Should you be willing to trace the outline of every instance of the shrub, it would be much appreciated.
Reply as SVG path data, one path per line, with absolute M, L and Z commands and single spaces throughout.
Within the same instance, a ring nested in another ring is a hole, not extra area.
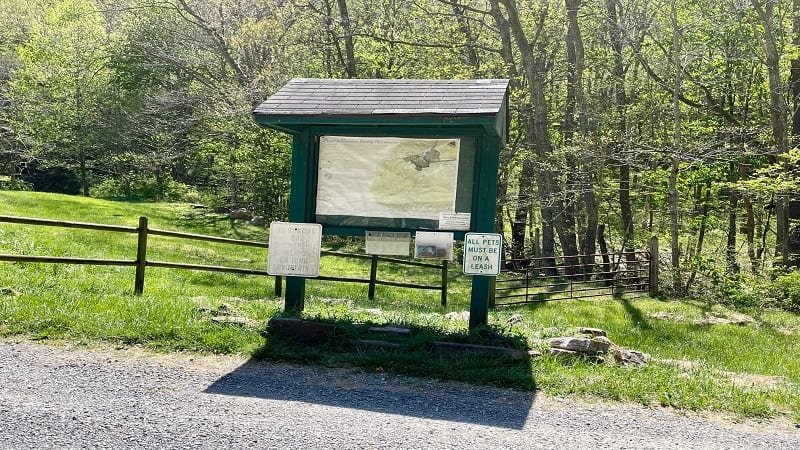
M 800 312 L 800 271 L 794 269 L 793 271 L 783 275 L 778 276 L 774 282 L 779 294 L 782 308 L 792 311 Z

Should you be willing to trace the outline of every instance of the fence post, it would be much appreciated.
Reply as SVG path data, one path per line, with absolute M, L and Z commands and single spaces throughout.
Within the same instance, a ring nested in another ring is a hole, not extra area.
M 650 257 L 648 275 L 649 273 L 649 295 L 652 297 L 658 295 L 658 277 L 659 255 L 658 237 L 652 237 L 649 241 L 649 249 Z
M 146 252 L 148 228 L 148 218 L 144 216 L 139 218 L 136 265 L 134 293 L 140 296 L 143 292 L 146 263 Z
M 368 291 L 368 297 L 370 300 L 374 300 L 375 294 L 376 285 L 377 277 L 377 273 L 378 257 L 374 254 L 371 259 L 370 275 Z
M 447 303 L 448 278 L 448 261 L 443 259 L 442 263 L 441 284 L 441 305 L 446 307 Z

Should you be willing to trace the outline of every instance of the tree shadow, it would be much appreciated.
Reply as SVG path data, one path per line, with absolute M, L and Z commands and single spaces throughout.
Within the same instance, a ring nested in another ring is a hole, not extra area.
M 421 336 L 386 340 L 400 345 L 393 349 L 360 347 L 352 344 L 353 327 L 361 328 L 364 324 L 338 321 L 344 332 L 318 345 L 302 345 L 269 335 L 264 345 L 250 360 L 205 388 L 205 393 L 285 401 L 294 401 L 312 404 L 439 420 L 477 424 L 512 429 L 523 429 L 537 396 L 530 358 L 511 359 L 506 357 L 464 352 L 442 355 L 432 350 L 428 341 L 439 340 L 453 342 L 471 339 L 462 334 L 431 334 L 431 329 L 414 329 L 413 333 Z M 363 370 L 321 368 L 312 366 L 272 364 L 266 358 L 349 367 L 358 366 Z M 528 380 L 491 379 L 511 372 Z M 503 389 L 493 385 L 527 385 L 525 390 Z M 483 337 L 487 339 L 502 339 L 484 330 Z M 468 381 L 481 386 L 469 386 L 457 381 Z M 513 345 L 513 338 L 507 338 L 506 345 Z
M 626 313 L 630 316 L 632 322 L 637 326 L 642 329 L 648 330 L 652 330 L 652 327 L 649 322 L 642 313 L 640 309 L 635 307 L 630 301 L 629 299 L 620 294 L 621 295 L 615 295 L 614 299 L 621 304 Z

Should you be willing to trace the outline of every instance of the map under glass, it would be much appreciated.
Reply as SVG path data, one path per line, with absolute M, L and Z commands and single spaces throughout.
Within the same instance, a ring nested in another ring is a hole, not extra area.
M 430 139 L 378 137 L 321 136 L 320 141 L 316 215 L 397 218 L 408 218 L 438 220 L 440 213 L 455 213 L 456 190 L 460 141 L 456 138 L 440 139 Z

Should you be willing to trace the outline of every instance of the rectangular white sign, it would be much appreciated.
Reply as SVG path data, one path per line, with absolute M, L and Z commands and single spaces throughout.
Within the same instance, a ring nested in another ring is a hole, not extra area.
M 322 224 L 278 222 L 272 222 L 270 225 L 268 267 L 267 271 L 270 275 L 278 276 L 319 277 L 322 229 Z
M 365 252 L 371 255 L 383 255 L 408 256 L 410 251 L 410 241 L 411 237 L 409 232 L 392 232 L 366 231 Z
M 471 221 L 471 213 L 439 213 L 439 229 L 446 230 L 469 230 Z
M 449 232 L 429 232 L 417 231 L 415 237 L 415 247 L 414 258 L 428 259 L 451 260 L 452 258 L 454 234 Z
M 502 241 L 502 235 L 493 233 L 466 233 L 464 243 L 464 252 L 463 269 L 465 274 L 470 275 L 480 275 L 497 276 L 500 272 Z

